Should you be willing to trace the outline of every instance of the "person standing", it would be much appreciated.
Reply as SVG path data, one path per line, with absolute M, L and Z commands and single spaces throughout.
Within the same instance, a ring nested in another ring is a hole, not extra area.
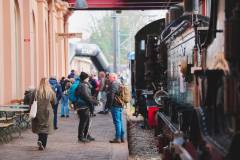
M 74 78 L 75 78 L 75 70 L 71 70 L 71 72 L 68 76 L 67 78 L 69 79 Z
M 40 82 L 40 84 L 36 92 L 37 108 L 37 112 L 36 116 L 32 121 L 32 132 L 38 134 L 38 141 L 37 143 L 39 147 L 39 150 L 43 150 L 46 148 L 48 135 L 52 133 L 53 129 L 53 113 L 52 106 L 53 106 L 56 99 L 55 93 L 53 92 L 51 87 L 49 83 L 47 78 L 42 78 Z
M 69 91 L 70 85 L 71 85 L 69 80 L 67 79 L 66 78 L 64 83 L 65 85 L 63 89 L 61 101 L 61 117 L 65 117 L 68 118 L 69 116 Z
M 104 91 L 106 96 L 106 100 L 104 108 L 103 114 L 108 114 L 109 111 L 111 107 L 111 101 L 109 99 L 111 98 L 110 91 L 110 87 L 111 83 L 109 79 L 109 72 L 106 76 L 105 83 L 103 90 Z
M 65 89 L 66 82 L 66 78 L 64 77 L 63 76 L 59 82 L 60 86 L 61 84 L 62 90 L 63 92 Z
M 93 75 L 89 76 L 89 83 L 88 81 L 91 92 L 91 96 L 94 96 L 95 92 L 96 83 L 95 82 L 93 78 Z M 96 107 L 92 105 L 90 108 L 90 117 L 96 116 L 94 113 L 95 108 Z
M 91 94 L 91 91 L 89 81 L 89 76 L 87 73 L 83 72 L 81 72 L 80 77 L 81 82 L 78 87 L 76 91 L 76 96 L 77 100 L 76 105 L 77 109 L 76 109 L 80 119 L 79 123 L 78 132 L 78 140 L 81 142 L 89 142 L 96 139 L 90 136 L 89 132 L 90 114 L 90 107 L 93 105 L 97 105 L 98 103 L 98 101 L 93 98 Z
M 55 93 L 56 94 L 56 98 L 57 98 L 53 107 L 54 117 L 54 122 L 53 120 L 54 125 L 54 129 L 58 129 L 57 120 L 57 116 L 59 101 L 61 100 L 62 94 L 62 88 L 58 82 L 55 77 L 51 77 L 49 80 L 50 86 L 51 84 L 52 89 Z
M 122 116 L 123 108 L 122 104 L 118 103 L 115 99 L 116 94 L 118 94 L 120 86 L 120 84 L 117 80 L 118 78 L 117 74 L 113 73 L 110 73 L 109 76 L 110 85 L 109 92 L 109 97 L 108 102 L 109 100 L 109 104 L 111 107 L 111 112 L 113 121 L 115 128 L 115 137 L 114 139 L 109 141 L 111 143 L 119 143 L 124 142 L 124 130 Z
M 72 104 L 75 111 L 76 109 L 76 103 L 75 105 L 76 101 L 75 91 L 78 86 L 79 86 L 80 82 L 80 77 L 78 77 L 80 76 L 76 77 L 74 81 L 73 80 L 72 84 L 69 89 L 68 93 L 69 97 L 69 101 L 71 108 L 73 107 L 71 106 Z
M 105 78 L 106 76 L 104 72 L 102 71 L 100 72 L 99 73 L 99 89 L 98 100 L 100 100 L 103 108 L 102 109 L 99 113 L 101 114 L 105 113 L 105 110 L 106 98 L 107 100 L 106 96 L 106 92 L 104 90 L 105 82 Z

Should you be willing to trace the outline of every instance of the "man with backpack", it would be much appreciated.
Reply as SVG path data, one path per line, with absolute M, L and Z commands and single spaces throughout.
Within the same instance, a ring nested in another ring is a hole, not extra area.
M 75 95 L 75 92 L 78 87 L 80 83 L 80 77 L 76 77 L 75 81 L 73 83 L 69 89 L 69 94 L 68 92 L 69 96 L 69 99 L 73 105 L 74 106 L 74 110 L 76 110 L 76 101 L 77 99 Z
M 54 117 L 54 123 L 53 121 L 54 125 L 54 129 L 58 129 L 57 122 L 57 116 L 59 101 L 61 100 L 62 96 L 62 88 L 60 84 L 58 82 L 55 77 L 51 77 L 49 80 L 49 82 L 52 88 L 56 95 L 56 99 L 57 98 L 55 103 L 53 107 Z
M 90 118 L 90 107 L 93 105 L 98 105 L 98 101 L 93 98 L 91 94 L 91 91 L 89 81 L 89 75 L 86 73 L 81 71 L 80 78 L 81 81 L 75 92 L 76 99 L 75 106 L 76 104 L 76 109 L 80 119 L 79 123 L 78 132 L 78 140 L 81 142 L 86 143 L 95 140 L 94 138 L 90 136 L 89 130 Z
M 124 143 L 124 130 L 122 116 L 123 108 L 125 104 L 123 103 L 128 103 L 130 100 L 130 93 L 126 93 L 129 92 L 127 88 L 121 85 L 120 82 L 117 81 L 118 77 L 117 74 L 113 73 L 110 73 L 109 76 L 110 85 L 109 99 L 109 103 L 111 107 L 111 112 L 115 129 L 116 134 L 114 139 L 109 141 L 111 143 Z

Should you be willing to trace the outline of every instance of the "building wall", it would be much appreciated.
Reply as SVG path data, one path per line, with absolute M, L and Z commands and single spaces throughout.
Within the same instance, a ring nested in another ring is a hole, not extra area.
M 30 14 L 29 10 L 30 6 L 30 1 L 28 0 L 26 0 L 24 4 L 24 6 L 22 12 L 23 32 L 22 30 L 23 42 L 22 48 L 23 52 L 23 62 L 22 66 L 24 71 L 22 76 L 23 80 L 22 79 L 23 85 L 22 83 L 23 88 L 27 88 L 31 83 L 31 74 L 32 76 L 31 69 L 31 63 L 30 59 L 31 55 L 30 48 L 30 40 L 33 40 L 30 37 Z
M 55 75 L 57 72 L 56 63 L 57 65 L 57 58 L 55 54 L 56 54 L 55 48 L 56 50 L 55 44 L 56 34 L 53 33 L 56 33 L 55 26 L 57 25 L 56 22 L 55 14 L 56 16 L 56 11 L 54 3 L 50 3 L 49 6 L 49 27 L 48 25 L 49 29 L 49 53 L 50 51 L 49 57 L 50 73 L 50 75 Z
M 46 34 L 47 30 L 46 27 L 45 27 L 48 22 L 48 5 L 46 1 L 42 0 L 37 0 L 37 8 L 36 12 L 38 13 L 38 19 L 37 17 L 38 25 L 37 30 L 38 36 L 37 40 L 38 40 L 37 58 L 38 70 L 38 79 L 39 81 L 40 77 L 46 77 L 48 76 L 47 71 L 48 70 L 47 65 L 47 59 L 48 53 L 46 47 L 47 47 L 46 44 L 48 42 L 47 33 Z
M 2 43 L 3 47 L 3 67 L 4 65 L 3 76 L 4 80 L 2 81 L 4 82 L 3 87 L 3 100 L 8 99 L 10 99 L 7 97 L 12 97 L 17 95 L 15 95 L 16 89 L 16 79 L 15 81 L 16 75 L 16 68 L 17 64 L 14 64 L 14 60 L 12 55 L 14 54 L 15 50 L 12 50 L 15 48 L 15 44 L 13 40 L 13 34 L 15 34 L 15 28 L 13 28 L 14 11 L 13 1 L 11 0 L 7 1 L 3 1 L 3 24 L 2 22 L 3 28 L 3 33 L 0 35 L 3 35 Z M 15 92 L 14 90 L 15 88 Z
M 58 74 L 63 75 L 64 69 L 64 53 L 63 55 L 64 49 L 64 38 L 62 37 L 57 37 L 56 46 L 57 44 L 57 52 L 58 64 L 57 69 L 58 67 Z M 57 23 L 57 30 L 56 34 L 61 33 L 65 32 L 64 31 L 64 24 L 63 9 L 61 5 L 57 5 L 56 7 L 57 11 L 56 17 Z
M 66 75 L 67 71 L 66 62 L 65 58 L 68 50 L 66 42 L 62 36 L 58 41 L 56 34 L 59 33 L 68 32 L 65 28 L 65 24 L 70 14 L 67 8 L 68 7 L 68 3 L 58 0 L 0 0 L 0 88 L 1 86 L 0 95 L 0 104 L 6 104 L 10 102 L 10 100 L 15 99 L 23 98 L 24 91 L 30 86 L 36 87 L 42 77 L 48 77 L 51 75 L 55 76 L 59 78 Z
M 94 73 L 96 73 L 96 71 L 97 70 L 93 69 L 93 65 L 91 61 L 92 60 L 87 59 L 89 58 L 84 58 L 74 57 L 74 58 L 71 63 L 70 65 L 71 71 L 72 69 L 74 70 L 79 74 L 83 71 L 89 74 Z
M 65 70 L 67 73 L 69 70 L 69 62 L 68 64 L 69 60 L 68 58 L 69 56 L 69 41 L 66 37 L 64 40 L 64 56 L 65 62 L 64 61 L 65 65 L 64 71 Z M 66 15 L 64 19 L 64 32 L 66 32 L 70 29 L 68 29 L 69 24 L 68 21 L 68 17 L 70 17 L 71 13 L 67 15 Z
M 0 34 L 0 89 L 1 87 L 0 92 L 0 101 L 2 102 L 4 98 L 3 96 L 4 78 L 3 74 L 4 74 L 3 56 L 3 34 Z M 0 1 L 0 24 L 3 24 L 3 1 Z M 3 33 L 3 25 L 0 25 L 0 33 Z

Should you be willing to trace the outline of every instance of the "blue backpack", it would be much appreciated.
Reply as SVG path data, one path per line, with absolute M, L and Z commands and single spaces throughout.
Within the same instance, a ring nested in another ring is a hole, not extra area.
M 56 93 L 56 97 L 57 99 L 55 104 L 59 103 L 58 102 L 58 100 L 59 102 L 62 96 L 62 89 L 60 85 L 58 84 L 56 79 L 50 79 L 49 82 L 53 91 Z
M 78 87 L 78 86 L 80 82 L 78 81 L 76 81 L 76 83 L 75 81 L 69 89 L 69 93 L 68 91 L 69 96 L 69 100 L 73 103 L 75 103 L 77 99 L 75 95 L 75 92 Z
M 88 103 L 81 97 L 82 87 L 84 87 L 80 84 L 79 84 L 76 89 L 75 92 L 76 102 L 75 100 L 76 104 L 75 102 L 76 106 L 74 107 L 79 108 L 88 106 Z

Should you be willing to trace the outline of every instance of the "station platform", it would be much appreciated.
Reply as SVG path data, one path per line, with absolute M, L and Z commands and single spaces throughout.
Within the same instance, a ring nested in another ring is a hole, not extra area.
M 119 144 L 113 144 L 109 143 L 109 140 L 113 139 L 115 133 L 111 115 L 110 113 L 106 115 L 99 114 L 95 117 L 92 118 L 92 125 L 91 134 L 96 140 L 86 144 L 80 143 L 77 140 L 78 125 L 79 121 L 77 115 L 74 113 L 72 111 L 69 118 L 58 118 L 59 122 L 58 124 L 59 129 L 55 130 L 53 134 L 49 135 L 46 149 L 43 151 L 38 151 L 37 140 L 37 135 L 32 133 L 31 128 L 23 132 L 21 138 L 15 138 L 9 143 L 0 145 L 0 160 L 81 160 L 127 160 L 129 155 L 128 146 L 128 142 L 123 143 Z M 123 118 L 126 126 L 126 118 L 125 113 Z

